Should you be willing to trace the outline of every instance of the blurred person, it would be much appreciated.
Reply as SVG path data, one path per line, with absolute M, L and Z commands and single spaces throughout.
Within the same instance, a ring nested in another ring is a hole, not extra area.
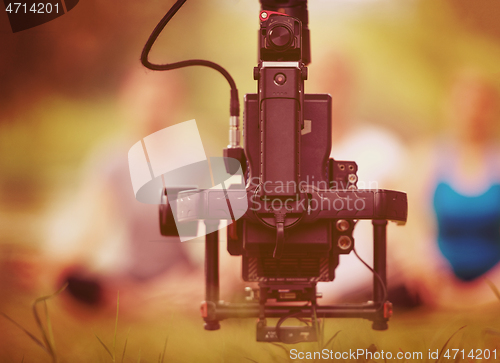
M 355 161 L 358 166 L 358 189 L 402 189 L 394 181 L 406 159 L 406 150 L 398 135 L 381 126 L 365 120 L 358 120 L 353 114 L 356 97 L 356 70 L 352 62 L 344 55 L 337 53 L 327 53 L 318 62 L 318 70 L 312 67 L 310 79 L 314 79 L 315 72 L 322 74 L 321 83 L 316 86 L 319 92 L 328 93 L 332 96 L 332 149 L 330 157 L 339 160 Z M 336 277 L 333 284 L 326 284 L 318 290 L 326 290 L 326 299 L 339 300 L 349 300 L 350 296 L 362 299 L 371 298 L 370 294 L 373 275 L 357 258 L 354 253 L 340 256 L 340 263 L 336 270 Z M 373 265 L 373 229 L 371 221 L 358 221 L 354 231 L 355 247 L 358 253 L 369 265 Z M 391 282 L 391 275 L 397 275 L 398 267 L 388 248 L 388 281 Z M 410 300 L 410 304 L 416 303 Z
M 419 291 L 427 303 L 444 307 L 469 307 L 481 305 L 496 299 L 488 281 L 498 286 L 500 282 L 500 148 L 498 134 L 499 92 L 479 69 L 466 68 L 457 73 L 445 105 L 447 122 L 445 132 L 436 140 L 421 142 L 413 151 L 413 157 L 409 164 L 412 170 L 406 174 L 412 178 L 409 186 L 411 221 L 409 225 L 412 244 L 407 250 L 408 278 L 413 281 L 414 289 Z
M 158 205 L 144 204 L 135 199 L 128 164 L 128 151 L 136 142 L 157 131 L 185 120 L 183 114 L 183 109 L 187 95 L 186 85 L 178 72 L 154 72 L 138 67 L 128 74 L 122 88 L 119 102 L 129 129 L 127 135 L 108 141 L 94 151 L 83 173 L 81 189 L 76 192 L 76 198 L 64 199 L 65 207 L 54 218 L 47 245 L 47 252 L 52 256 L 56 256 L 68 266 L 61 272 L 60 283 L 68 282 L 67 295 L 82 305 L 97 307 L 105 305 L 112 306 L 116 303 L 116 293 L 120 290 L 120 301 L 126 305 L 141 306 L 150 297 L 162 306 L 167 302 L 176 306 L 196 307 L 203 298 L 203 268 L 204 240 L 181 243 L 178 238 L 160 236 Z M 229 274 L 221 274 L 223 287 L 225 281 L 237 279 L 240 275 L 233 272 Z M 220 264 L 223 270 L 227 259 L 223 259 Z

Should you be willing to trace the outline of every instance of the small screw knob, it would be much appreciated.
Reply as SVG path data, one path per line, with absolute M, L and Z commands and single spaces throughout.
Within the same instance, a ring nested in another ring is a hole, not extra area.
M 259 80 L 260 76 L 260 68 L 258 67 L 254 67 L 253 72 L 253 76 L 254 80 Z
M 275 83 L 280 86 L 285 84 L 286 82 L 286 76 L 282 73 L 277 73 L 274 78 Z
M 303 67 L 301 70 L 301 76 L 303 80 L 307 80 L 308 78 L 308 69 L 307 67 Z
M 348 230 L 350 226 L 349 222 L 347 220 L 341 219 L 337 221 L 336 226 L 336 227 L 339 231 L 344 232 Z
M 351 247 L 352 243 L 351 238 L 347 236 L 341 236 L 338 240 L 338 245 L 340 249 L 345 250 L 349 249 Z

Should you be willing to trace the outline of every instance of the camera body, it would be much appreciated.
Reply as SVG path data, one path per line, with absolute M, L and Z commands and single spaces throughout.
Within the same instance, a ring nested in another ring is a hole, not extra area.
M 181 188 L 175 191 L 174 221 L 172 210 L 167 204 L 160 205 L 160 225 L 164 235 L 173 235 L 171 224 L 187 224 L 202 220 L 211 232 L 206 235 L 205 275 L 206 297 L 201 309 L 207 331 L 220 329 L 220 320 L 235 317 L 258 317 L 257 341 L 296 343 L 316 340 L 318 318 L 336 317 L 372 319 L 374 329 L 385 330 L 393 307 L 386 299 L 386 226 L 388 220 L 405 223 L 407 215 L 407 201 L 405 193 L 388 190 L 357 190 L 357 164 L 352 161 L 338 161 L 330 158 L 332 129 L 331 120 L 331 96 L 327 94 L 306 94 L 303 86 L 308 74 L 306 65 L 310 60 L 307 21 L 307 2 L 303 0 L 261 0 L 259 39 L 259 64 L 254 69 L 254 78 L 258 83 L 258 93 L 245 95 L 244 122 L 244 149 L 239 144 L 237 124 L 231 121 L 232 142 L 224 151 L 227 173 L 234 174 L 240 169 L 245 179 L 239 190 L 224 190 Z M 349 254 L 354 248 L 353 230 L 359 219 L 371 219 L 374 227 L 373 300 L 362 304 L 321 306 L 317 304 L 316 283 L 334 280 L 340 254 Z M 245 281 L 258 283 L 258 289 L 248 288 L 248 303 L 238 304 L 219 301 L 219 239 L 217 227 L 222 218 L 230 221 L 227 230 L 227 250 L 231 255 L 242 256 L 242 276 Z M 311 318 L 311 325 L 280 327 L 284 320 L 291 318 Z M 234 218 L 236 214 L 231 208 L 231 201 L 244 198 L 248 209 Z M 267 326 L 268 317 L 279 318 L 276 326 Z M 229 213 L 219 213 L 220 207 L 227 205 Z
M 296 144 L 300 149 L 300 173 L 295 182 L 267 180 L 260 184 L 261 150 L 260 136 L 259 101 L 257 94 L 248 94 L 245 98 L 244 131 L 245 150 L 249 168 L 247 185 L 252 190 L 262 189 L 262 193 L 257 196 L 251 201 L 250 210 L 257 210 L 261 220 L 245 218 L 236 221 L 238 233 L 235 237 L 230 228 L 228 234 L 228 252 L 233 255 L 243 255 L 243 277 L 245 281 L 304 283 L 333 280 L 339 254 L 351 252 L 353 245 L 352 231 L 355 223 L 348 221 L 344 223 L 341 231 L 336 228 L 336 221 L 316 220 L 301 223 L 300 219 L 310 206 L 309 197 L 300 192 L 300 187 L 308 185 L 323 188 L 332 186 L 335 179 L 347 187 L 357 185 L 349 182 L 349 175 L 356 175 L 357 165 L 353 162 L 336 162 L 329 158 L 331 147 L 331 97 L 325 94 L 306 94 L 304 102 L 304 126 L 300 131 Z M 280 260 L 273 257 L 276 240 L 274 217 L 277 207 L 285 204 L 287 198 L 289 207 L 295 207 L 295 213 L 288 213 L 285 219 L 285 235 L 286 243 Z M 349 247 L 340 248 L 337 243 L 340 236 L 346 236 L 352 241 Z M 266 153 L 272 153 L 271 146 L 282 150 L 282 144 L 278 141 L 266 149 Z M 282 196 L 282 185 L 290 186 Z M 275 122 L 287 121 L 276 117 Z M 276 73 L 284 70 L 270 68 Z M 344 170 L 339 169 L 339 165 L 344 165 Z
M 304 192 L 305 188 L 329 189 L 334 186 L 334 180 L 347 188 L 355 188 L 357 165 L 353 162 L 340 163 L 329 158 L 331 147 L 331 97 L 327 94 L 304 94 L 304 81 L 307 76 L 307 69 L 301 61 L 301 24 L 299 20 L 286 15 L 262 11 L 260 15 L 260 65 L 254 69 L 254 77 L 258 82 L 259 93 L 245 95 L 244 130 L 245 153 L 248 167 L 247 176 L 247 188 L 256 193 L 249 206 L 254 218 L 242 218 L 236 222 L 236 234 L 233 227 L 228 229 L 228 252 L 233 255 L 243 255 L 243 280 L 269 284 L 269 290 L 276 284 L 283 291 L 283 284 L 298 285 L 333 280 L 340 255 L 352 251 L 354 222 L 345 220 L 338 229 L 335 220 L 313 219 L 308 222 L 302 222 L 304 214 L 312 208 L 310 196 Z M 284 223 L 285 245 L 280 257 L 273 256 L 276 246 L 276 225 L 274 216 L 278 213 L 285 214 Z M 292 301 L 294 294 L 286 294 Z M 341 237 L 343 242 L 340 247 L 338 242 Z M 274 38 L 279 34 L 279 42 Z

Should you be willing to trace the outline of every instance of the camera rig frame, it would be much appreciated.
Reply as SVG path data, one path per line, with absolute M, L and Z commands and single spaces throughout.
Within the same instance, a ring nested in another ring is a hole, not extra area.
M 386 300 L 386 229 L 388 220 L 404 222 L 406 214 L 402 212 L 406 207 L 406 195 L 400 192 L 385 190 L 314 190 L 316 197 L 329 200 L 332 204 L 344 202 L 350 198 L 354 201 L 361 200 L 365 201 L 365 209 L 349 211 L 321 210 L 319 216 L 328 220 L 334 220 L 337 231 L 346 233 L 338 233 L 337 247 L 347 252 L 353 249 L 353 240 L 345 226 L 354 220 L 371 219 L 373 226 L 374 265 L 373 300 L 368 302 L 359 304 L 319 305 L 316 299 L 322 295 L 316 292 L 316 282 L 311 280 L 290 282 L 277 278 L 272 281 L 266 280 L 259 282 L 259 288 L 255 290 L 247 288 L 249 303 L 230 303 L 219 300 L 219 234 L 217 230 L 205 236 L 205 276 L 206 296 L 201 308 L 206 330 L 216 330 L 220 328 L 219 321 L 230 318 L 258 318 L 257 329 L 257 341 L 294 343 L 317 340 L 316 318 L 363 318 L 373 321 L 372 328 L 376 330 L 387 330 L 387 322 L 392 314 L 392 304 Z M 183 203 L 187 196 L 199 196 L 199 200 L 224 202 L 233 198 L 231 189 L 226 191 L 198 190 L 186 192 L 176 200 L 178 208 L 191 208 Z M 228 218 L 223 214 L 217 216 L 217 202 L 206 202 L 206 216 L 211 215 L 210 219 L 205 219 L 206 224 L 218 223 L 218 219 Z M 312 326 L 281 326 L 284 319 L 291 318 L 312 318 Z M 266 318 L 281 318 L 275 327 L 267 327 Z M 300 306 L 288 304 L 305 300 L 306 305 Z M 192 218 L 184 218 L 183 222 L 197 219 L 202 215 Z M 269 300 L 275 300 L 275 303 L 268 304 Z M 229 236 L 232 227 L 228 227 Z M 228 245 L 232 242 L 228 236 Z M 249 199 L 254 194 L 249 193 Z
M 157 70 L 167 70 L 194 65 L 208 66 L 221 72 L 231 85 L 230 143 L 224 151 L 227 172 L 232 175 L 239 171 L 245 176 L 244 183 L 237 189 L 201 189 L 185 186 L 163 191 L 160 207 L 160 228 L 163 236 L 179 235 L 175 223 L 196 226 L 201 219 L 209 232 L 205 237 L 205 300 L 200 307 L 206 330 L 219 330 L 221 320 L 232 318 L 257 318 L 257 341 L 293 343 L 319 340 L 318 318 L 364 318 L 372 321 L 372 329 L 385 330 L 392 311 L 392 304 L 387 300 L 386 279 L 386 229 L 388 221 L 404 224 L 407 218 L 407 198 L 405 193 L 385 189 L 367 190 L 357 189 L 357 164 L 351 161 L 338 161 L 329 157 L 331 146 L 331 97 L 326 94 L 304 94 L 304 87 L 310 55 L 307 7 L 307 0 L 261 0 L 259 40 L 259 64 L 254 69 L 254 79 L 258 81 L 258 93 L 245 95 L 244 133 L 245 147 L 240 146 L 238 93 L 230 74 L 217 64 L 202 60 L 192 60 L 156 66 L 148 61 L 149 51 L 160 32 L 186 0 L 178 0 L 154 30 L 143 51 L 141 59 L 146 67 Z M 374 255 L 372 268 L 362 261 L 373 273 L 373 300 L 361 304 L 319 305 L 316 287 L 318 281 L 333 281 L 340 254 L 356 253 L 352 234 L 357 221 L 363 219 L 372 220 Z M 219 272 L 219 225 L 221 220 L 230 220 L 227 230 L 227 250 L 232 255 L 242 255 L 244 281 L 258 282 L 258 289 L 247 288 L 247 303 L 229 303 L 220 301 Z M 250 208 L 236 213 L 230 201 L 245 199 Z M 281 326 L 287 318 L 297 318 L 308 325 L 302 326 Z M 280 318 L 275 326 L 267 326 L 267 318 Z

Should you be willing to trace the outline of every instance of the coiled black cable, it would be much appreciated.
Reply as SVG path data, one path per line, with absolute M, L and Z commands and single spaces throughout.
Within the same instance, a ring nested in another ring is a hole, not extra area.
M 181 61 L 168 64 L 155 64 L 150 62 L 148 58 L 153 45 L 167 24 L 187 0 L 178 0 L 169 10 L 157 25 L 149 37 L 141 53 L 141 63 L 148 69 L 159 71 L 171 70 L 191 66 L 203 66 L 211 68 L 222 74 L 226 79 L 231 87 L 230 100 L 230 116 L 239 116 L 240 110 L 238 91 L 234 80 L 226 69 L 216 63 L 206 60 L 196 59 Z

